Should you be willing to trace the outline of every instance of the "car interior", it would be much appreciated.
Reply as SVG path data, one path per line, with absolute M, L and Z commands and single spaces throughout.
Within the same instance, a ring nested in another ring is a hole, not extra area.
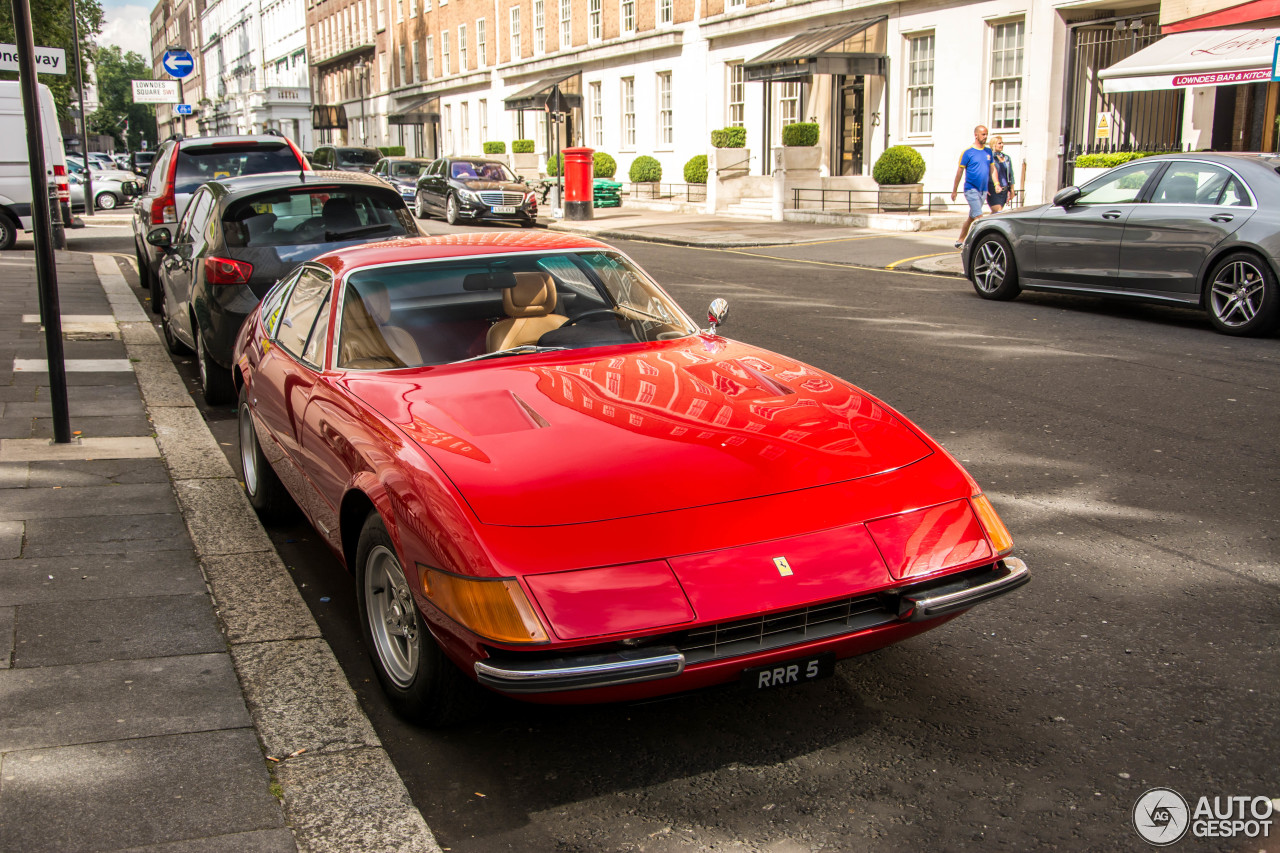
M 391 237 L 408 236 L 410 232 L 390 200 L 380 195 L 355 190 L 338 193 L 330 187 L 307 191 L 284 192 L 252 197 L 229 206 L 223 220 L 227 245 L 235 247 L 284 246 L 343 241 L 363 237 Z
M 349 275 L 344 296 L 335 366 L 347 369 L 380 369 L 443 364 L 509 353 L 521 347 L 580 348 L 672 339 L 696 333 L 696 327 L 641 272 L 617 255 L 606 251 L 505 257 L 500 260 L 433 262 L 358 270 Z

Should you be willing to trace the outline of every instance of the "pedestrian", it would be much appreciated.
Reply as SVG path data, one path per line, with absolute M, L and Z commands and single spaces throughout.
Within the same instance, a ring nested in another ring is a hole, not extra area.
M 961 156 L 953 185 L 951 199 L 954 203 L 963 177 L 964 183 L 964 195 L 969 207 L 969 215 L 955 244 L 956 249 L 961 248 L 973 222 L 983 214 L 983 206 L 989 189 L 995 182 L 994 177 L 995 171 L 991 150 L 985 146 L 989 131 L 985 126 L 979 125 L 974 128 L 974 142 Z
M 1010 157 L 1002 152 L 1004 147 L 1002 137 L 996 136 L 991 139 L 992 158 L 995 169 L 994 183 L 986 198 L 991 213 L 998 213 L 1008 202 L 1013 192 L 1013 178 L 1014 172 L 1013 163 Z

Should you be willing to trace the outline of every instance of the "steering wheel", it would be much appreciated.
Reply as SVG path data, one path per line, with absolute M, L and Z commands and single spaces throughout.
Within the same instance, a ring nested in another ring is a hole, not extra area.
M 593 315 L 606 314 L 616 317 L 613 309 L 594 309 L 583 313 L 569 319 L 565 323 L 560 326 L 561 329 L 575 324 L 580 320 Z

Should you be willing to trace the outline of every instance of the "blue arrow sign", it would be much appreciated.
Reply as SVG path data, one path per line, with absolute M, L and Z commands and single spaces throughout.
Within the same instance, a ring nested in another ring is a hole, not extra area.
M 189 76 L 194 70 L 194 60 L 190 52 L 184 49 L 166 50 L 162 60 L 163 69 L 171 76 L 179 79 Z
M 191 115 L 193 111 L 192 105 L 188 104 L 179 104 L 175 106 L 177 115 Z

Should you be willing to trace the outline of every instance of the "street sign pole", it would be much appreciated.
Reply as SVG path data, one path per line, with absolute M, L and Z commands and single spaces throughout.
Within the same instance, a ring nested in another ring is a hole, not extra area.
M 185 104 L 185 101 L 183 89 L 183 82 L 182 78 L 178 78 L 179 96 L 179 104 Z M 185 139 L 187 133 L 187 119 L 185 113 L 181 113 L 181 120 L 182 134 Z
M 76 67 L 77 86 L 79 95 L 81 150 L 84 166 L 84 194 L 86 215 L 92 217 L 95 213 L 96 206 L 92 183 L 92 174 L 88 158 L 87 119 L 85 112 L 83 76 L 81 61 L 76 0 L 70 0 L 70 10 L 73 33 L 73 57 Z
M 11 0 L 12 16 L 19 57 L 19 80 L 28 131 L 27 140 L 32 190 L 33 234 L 42 323 L 44 327 L 55 443 L 69 444 L 71 439 L 60 309 L 55 260 L 52 242 L 49 190 L 44 153 L 36 71 L 34 59 L 35 52 L 29 0 Z

